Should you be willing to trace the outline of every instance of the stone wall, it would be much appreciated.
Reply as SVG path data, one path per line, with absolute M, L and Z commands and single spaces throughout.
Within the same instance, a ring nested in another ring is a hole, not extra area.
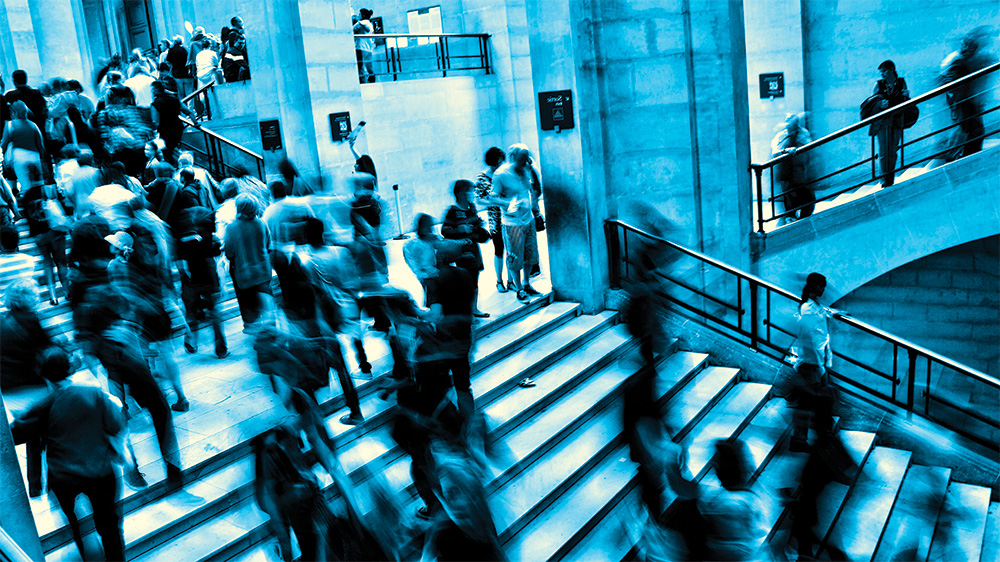
M 879 277 L 840 299 L 834 306 L 846 310 L 870 324 L 993 376 L 1000 374 L 1000 254 L 1000 238 L 993 236 L 951 248 L 912 262 Z
M 504 108 L 500 106 L 496 76 L 464 76 L 380 83 L 364 85 L 361 90 L 367 124 L 362 134 L 378 171 L 380 192 L 385 201 L 384 234 L 395 234 L 398 228 L 392 186 L 399 185 L 399 191 L 403 232 L 410 232 L 416 213 L 429 213 L 439 222 L 448 206 L 453 202 L 451 183 L 458 178 L 473 179 L 484 167 L 482 160 L 485 150 L 494 145 L 505 146 L 502 131 Z M 345 143 L 346 158 L 351 158 Z

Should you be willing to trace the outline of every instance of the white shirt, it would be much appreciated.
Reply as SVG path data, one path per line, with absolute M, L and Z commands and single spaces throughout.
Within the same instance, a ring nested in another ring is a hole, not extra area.
M 124 85 L 130 88 L 135 93 L 136 107 L 150 107 L 153 101 L 153 97 L 151 89 L 151 85 L 155 80 L 153 77 L 140 73 L 124 81 Z
M 830 309 L 819 304 L 811 299 L 800 305 L 797 317 L 797 338 L 794 350 L 798 357 L 798 362 L 826 367 L 832 367 L 833 354 L 830 345 L 830 340 L 828 320 L 832 313 Z

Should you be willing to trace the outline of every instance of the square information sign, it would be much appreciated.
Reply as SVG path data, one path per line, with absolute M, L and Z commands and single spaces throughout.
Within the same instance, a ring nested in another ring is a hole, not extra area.
M 332 139 L 335 142 L 340 142 L 346 140 L 351 131 L 351 124 L 349 112 L 329 113 L 329 119 L 331 131 Z
M 538 93 L 538 103 L 542 130 L 561 130 L 574 128 L 574 121 L 572 99 L 572 94 L 570 90 L 559 90 L 561 91 L 543 92 Z
M 784 97 L 784 86 L 783 73 L 767 73 L 759 75 L 759 80 L 760 98 L 764 99 L 780 97 Z

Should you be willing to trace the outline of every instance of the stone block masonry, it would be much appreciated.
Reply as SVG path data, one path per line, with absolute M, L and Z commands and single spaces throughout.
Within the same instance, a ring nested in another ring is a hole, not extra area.
M 997 377 L 1000 366 L 1000 237 L 993 236 L 957 246 L 912 262 L 871 281 L 840 299 L 834 306 L 848 311 L 857 318 L 971 367 Z M 840 347 L 854 346 L 856 342 L 837 342 Z

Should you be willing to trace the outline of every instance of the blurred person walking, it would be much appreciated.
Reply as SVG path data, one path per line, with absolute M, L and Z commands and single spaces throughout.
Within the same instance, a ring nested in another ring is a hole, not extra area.
M 87 496 L 91 504 L 95 529 L 100 536 L 106 560 L 125 560 L 122 511 L 117 502 L 121 491 L 115 466 L 120 461 L 114 453 L 116 437 L 126 426 L 120 407 L 100 386 L 85 383 L 71 371 L 69 356 L 59 348 L 51 348 L 41 356 L 40 375 L 55 385 L 55 391 L 10 425 L 16 439 L 23 432 L 38 432 L 46 437 L 49 484 L 68 522 L 81 557 L 86 558 L 81 529 L 75 510 L 77 496 L 82 494 Z
M 781 190 L 780 198 L 776 195 L 776 208 L 779 213 L 788 213 L 778 221 L 783 224 L 811 216 L 814 210 L 815 196 L 812 188 L 808 186 L 808 154 L 796 154 L 797 148 L 809 143 L 812 139 L 808 130 L 805 126 L 805 113 L 801 114 L 789 114 L 771 142 L 772 158 L 784 154 L 789 154 L 788 158 L 774 166 L 773 173 L 777 184 Z
M 975 153 L 981 150 L 985 134 L 985 128 L 982 114 L 984 105 L 983 95 L 988 89 L 989 77 L 984 77 L 956 88 L 946 94 L 947 103 L 951 111 L 951 118 L 954 125 L 950 139 L 942 148 L 948 149 L 941 157 L 946 163 Z M 943 60 L 937 83 L 943 85 L 974 73 L 996 62 L 996 57 L 991 50 L 995 31 L 987 26 L 981 26 L 970 31 L 963 37 L 959 50 L 951 53 Z
M 494 266 L 497 290 L 500 294 L 507 292 L 508 286 L 513 286 L 513 281 L 508 281 L 505 285 L 503 276 L 504 266 L 504 244 L 502 230 L 502 218 L 500 206 L 488 205 L 487 210 L 489 232 L 494 249 Z M 477 175 L 475 192 L 478 199 L 487 201 L 491 192 L 493 177 L 498 168 L 502 165 L 506 158 L 503 150 L 497 147 L 492 147 L 484 154 L 484 162 L 488 167 Z
M 244 193 L 237 196 L 235 203 L 237 219 L 226 228 L 224 244 L 225 253 L 230 263 L 230 271 L 245 330 L 256 323 L 267 306 L 267 301 L 264 295 L 272 295 L 271 284 L 272 272 L 268 249 L 270 245 L 270 235 L 266 225 L 259 219 L 260 211 L 258 200 L 249 194 Z
M 32 164 L 38 165 L 40 172 L 45 154 L 45 145 L 42 131 L 29 117 L 29 109 L 23 101 L 15 100 L 10 106 L 10 119 L 4 126 L 0 140 L 0 151 L 3 155 L 5 169 L 9 168 L 13 173 L 13 178 L 17 180 L 17 185 L 13 187 L 15 195 L 21 194 L 29 188 L 28 166 Z
M 61 205 L 55 195 L 56 186 L 44 185 L 42 181 L 41 170 L 37 163 L 30 163 L 26 169 L 26 190 L 22 195 L 22 203 L 29 227 L 29 234 L 35 238 L 36 248 L 41 256 L 51 305 L 56 305 L 58 301 L 55 289 L 55 271 L 56 269 L 65 296 L 69 291 L 69 274 L 66 253 L 66 235 L 70 227 L 69 221 L 63 214 L 59 223 L 59 213 L 63 213 Z M 54 208 L 58 210 L 54 213 L 49 209 Z

